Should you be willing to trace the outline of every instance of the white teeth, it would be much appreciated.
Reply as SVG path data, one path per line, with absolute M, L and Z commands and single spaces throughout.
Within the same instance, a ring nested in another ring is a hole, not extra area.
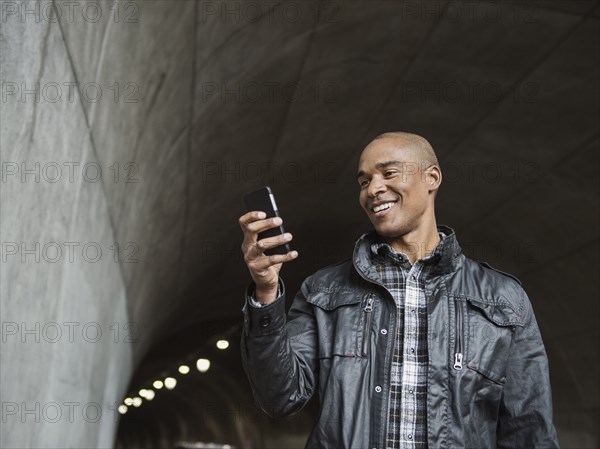
M 394 204 L 393 202 L 389 202 L 380 205 L 373 208 L 373 211 L 376 213 L 383 210 L 391 208 Z

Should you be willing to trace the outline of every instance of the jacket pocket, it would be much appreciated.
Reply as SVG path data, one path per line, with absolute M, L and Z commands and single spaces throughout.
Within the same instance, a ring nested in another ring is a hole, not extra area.
M 464 303 L 466 310 L 465 318 L 468 323 L 467 335 L 468 339 L 468 353 L 465 358 L 467 367 L 495 384 L 502 385 L 506 382 L 506 370 L 514 328 L 521 321 L 517 313 L 505 304 L 488 302 L 480 299 L 467 297 Z
M 335 357 L 358 357 L 362 355 L 363 348 L 361 335 L 364 324 L 364 296 L 354 291 L 341 290 L 337 291 L 324 291 L 316 291 L 307 297 L 307 302 L 314 306 L 314 314 L 317 325 L 317 334 L 320 360 Z

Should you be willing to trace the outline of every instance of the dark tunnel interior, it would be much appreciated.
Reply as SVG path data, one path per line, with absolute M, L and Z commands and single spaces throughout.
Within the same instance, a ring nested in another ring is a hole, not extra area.
M 272 419 L 256 406 L 240 359 L 243 296 L 250 279 L 240 248 L 242 236 L 237 218 L 244 212 L 243 195 L 266 184 L 272 187 L 300 258 L 282 268 L 289 307 L 303 280 L 318 269 L 351 256 L 355 240 L 372 227 L 358 203 L 357 164 L 361 150 L 380 132 L 407 131 L 426 136 L 438 154 L 444 179 L 436 202 L 438 222 L 453 227 L 465 254 L 518 277 L 531 299 L 549 357 L 556 428 L 563 448 L 592 448 L 600 445 L 599 334 L 600 312 L 598 306 L 600 4 L 597 0 L 488 2 L 436 1 L 165 1 L 99 2 L 105 13 L 95 22 L 59 15 L 60 0 L 46 10 L 56 20 L 16 20 L 19 10 L 2 21 L 2 78 L 19 83 L 97 83 L 105 94 L 99 101 L 87 101 L 80 88 L 75 102 L 22 102 L 19 95 L 7 95 L 2 104 L 2 159 L 16 164 L 57 161 L 95 162 L 105 173 L 99 182 L 44 182 L 23 182 L 15 175 L 2 181 L 2 242 L 97 241 L 106 256 L 98 263 L 2 263 L 2 323 L 59 322 L 95 323 L 105 332 L 96 344 L 63 341 L 50 345 L 2 333 L 2 403 L 43 403 L 99 403 L 105 412 L 99 421 L 49 423 L 8 414 L 3 424 L 2 447 L 64 447 L 67 434 L 69 447 L 164 448 L 302 448 L 319 412 L 317 396 L 298 415 Z

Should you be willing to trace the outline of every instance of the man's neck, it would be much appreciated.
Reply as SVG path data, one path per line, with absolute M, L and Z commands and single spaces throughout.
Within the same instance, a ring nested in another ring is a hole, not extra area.
M 434 251 L 440 241 L 440 237 L 435 223 L 422 229 L 417 229 L 396 238 L 386 238 L 387 241 L 395 251 L 405 254 L 412 265 L 417 261 L 426 257 Z

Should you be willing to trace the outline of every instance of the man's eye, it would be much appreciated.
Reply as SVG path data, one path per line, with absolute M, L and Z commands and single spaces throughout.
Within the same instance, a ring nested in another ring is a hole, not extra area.
M 388 170 L 383 174 L 387 177 L 393 176 L 397 174 L 398 172 L 398 170 Z
M 363 180 L 359 181 L 360 188 L 361 187 L 366 187 L 368 185 L 369 181 L 367 180 Z

